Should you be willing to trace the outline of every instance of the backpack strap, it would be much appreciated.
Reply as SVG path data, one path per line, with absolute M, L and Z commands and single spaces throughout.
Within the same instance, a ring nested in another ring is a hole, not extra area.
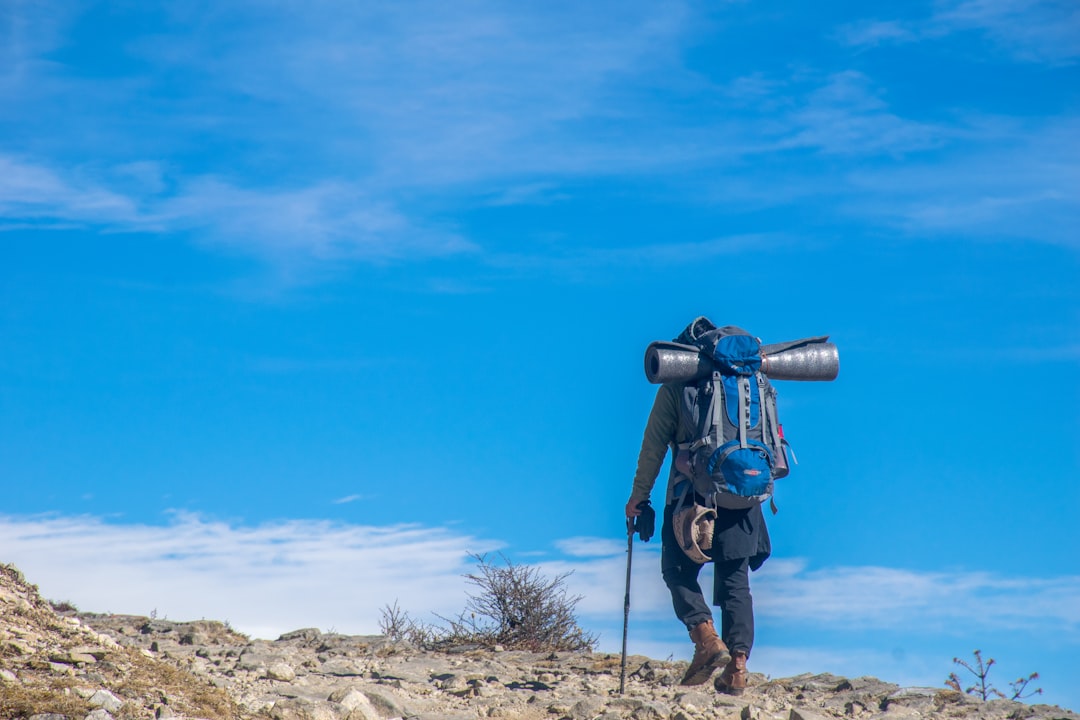
M 709 443 L 713 427 L 723 427 L 717 424 L 722 422 L 722 409 L 718 399 L 719 389 L 717 385 L 719 374 L 714 371 L 709 402 L 709 406 L 703 409 L 699 408 L 697 419 L 698 426 L 694 430 L 700 435 L 697 439 L 690 442 L 677 444 L 678 448 L 693 452 Z M 698 392 L 696 401 L 700 402 L 702 393 Z
M 710 402 L 710 408 L 712 428 L 709 432 L 717 432 L 719 438 L 722 434 L 723 422 L 723 407 L 720 401 L 723 396 L 720 373 L 714 371 L 712 379 L 712 390 Z M 705 433 L 706 437 L 710 433 Z
M 747 435 L 750 424 L 750 418 L 751 410 L 750 406 L 751 400 L 749 396 L 749 380 L 745 377 L 739 377 L 737 381 L 738 391 L 738 421 L 737 423 L 739 446 L 744 449 L 748 447 L 747 440 Z
M 762 373 L 757 373 L 760 400 L 761 418 L 763 422 L 767 421 L 767 425 L 763 427 L 762 435 L 766 440 L 766 445 L 781 453 L 784 453 L 784 442 L 779 435 L 779 424 L 777 416 L 775 402 L 767 401 L 766 381 Z

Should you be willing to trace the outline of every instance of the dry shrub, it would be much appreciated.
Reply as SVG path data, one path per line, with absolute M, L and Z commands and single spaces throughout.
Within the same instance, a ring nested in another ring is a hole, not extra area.
M 1028 691 L 1028 686 L 1039 677 L 1038 673 L 1032 673 L 1026 677 L 1021 677 L 1010 683 L 1011 695 L 1007 695 L 995 687 L 989 682 L 988 677 L 991 667 L 997 662 L 992 658 L 985 662 L 979 649 L 973 651 L 975 661 L 974 665 L 960 658 L 953 658 L 953 663 L 964 668 L 975 677 L 976 683 L 966 688 L 962 688 L 961 680 L 955 672 L 950 674 L 944 684 L 957 692 L 963 692 L 980 698 L 985 701 L 995 697 L 1012 700 L 1023 700 L 1033 695 L 1042 694 L 1043 690 L 1039 687 Z
M 577 623 L 575 609 L 582 596 L 568 595 L 565 584 L 570 572 L 547 578 L 537 567 L 515 564 L 500 553 L 500 564 L 489 561 L 486 555 L 473 555 L 478 567 L 477 571 L 463 576 L 479 590 L 469 594 L 465 609 L 454 619 L 438 616 L 444 625 L 423 623 L 412 618 L 394 602 L 383 609 L 380 625 L 383 634 L 396 641 L 404 640 L 425 649 L 437 649 L 455 646 L 472 645 L 538 652 L 561 651 L 591 651 L 597 643 L 596 636 L 583 630 Z

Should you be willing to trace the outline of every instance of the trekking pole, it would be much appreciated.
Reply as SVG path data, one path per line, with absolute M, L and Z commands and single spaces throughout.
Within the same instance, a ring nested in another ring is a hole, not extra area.
M 624 602 L 624 620 L 622 644 L 619 695 L 624 694 L 627 651 L 628 621 L 629 617 L 630 603 L 631 570 L 634 532 L 637 532 L 643 542 L 648 542 L 654 534 L 655 526 L 655 513 L 649 500 L 644 500 L 635 506 L 640 510 L 640 514 L 632 518 L 627 518 L 627 560 Z
M 630 605 L 630 593 L 634 524 L 634 518 L 627 518 L 627 556 L 626 577 L 624 601 L 624 619 L 622 644 L 619 694 L 623 695 L 625 687 L 626 661 L 627 655 L 628 624 Z

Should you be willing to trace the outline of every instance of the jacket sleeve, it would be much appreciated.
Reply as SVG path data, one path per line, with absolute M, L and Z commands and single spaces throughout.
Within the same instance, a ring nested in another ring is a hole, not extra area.
M 674 442 L 678 423 L 678 414 L 677 399 L 671 385 L 662 385 L 658 391 L 647 423 L 638 460 L 630 501 L 635 504 L 648 499 L 665 458 L 670 444 Z

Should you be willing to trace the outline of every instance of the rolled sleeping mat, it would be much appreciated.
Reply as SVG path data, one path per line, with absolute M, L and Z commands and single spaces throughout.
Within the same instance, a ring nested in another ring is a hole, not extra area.
M 832 381 L 838 376 L 839 366 L 838 349 L 835 344 L 826 341 L 828 335 L 762 346 L 762 370 L 771 380 Z M 651 383 L 690 382 L 709 376 L 714 369 L 712 361 L 695 346 L 657 340 L 647 347 L 644 360 L 646 378 Z
M 839 356 L 837 347 L 834 343 L 816 340 L 807 342 L 773 352 L 768 352 L 769 345 L 762 348 L 762 372 L 772 380 L 829 381 L 836 379 L 839 371 Z
M 675 382 L 687 382 L 708 376 L 712 373 L 714 366 L 710 359 L 695 346 L 671 342 L 657 341 L 650 344 L 647 348 L 644 360 L 646 378 L 650 383 L 659 384 Z

